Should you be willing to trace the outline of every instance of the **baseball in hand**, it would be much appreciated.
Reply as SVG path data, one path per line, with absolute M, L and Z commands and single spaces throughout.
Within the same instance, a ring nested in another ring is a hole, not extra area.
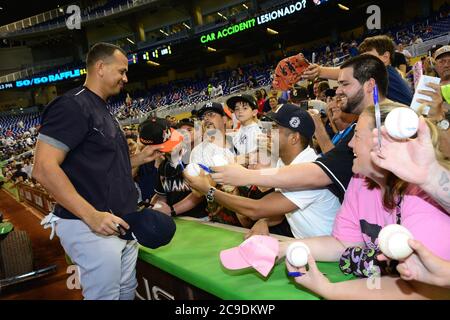
M 194 163 L 189 163 L 191 164 L 188 164 L 185 170 L 186 170 L 189 175 L 195 177 L 200 175 L 200 171 L 201 169 L 199 165 Z
M 412 137 L 417 132 L 419 124 L 419 118 L 415 111 L 410 108 L 403 107 L 399 107 L 392 110 L 387 116 L 385 120 L 385 126 L 388 133 L 392 138 L 397 139 L 406 139 Z
M 216 165 L 217 167 L 221 166 L 225 166 L 228 165 L 228 161 L 224 156 L 220 154 L 215 154 L 212 159 L 215 167 Z
M 286 252 L 286 256 L 290 264 L 296 267 L 302 267 L 306 265 L 307 263 L 309 253 L 310 255 L 310 250 L 308 246 L 305 244 L 301 242 L 292 242 L 288 247 Z
M 409 230 L 402 226 L 397 224 L 391 224 L 384 227 L 380 232 L 378 238 L 379 247 L 383 254 L 392 259 L 397 260 L 403 260 L 409 256 L 413 251 L 409 245 L 408 242 L 409 239 L 413 239 L 413 237 Z

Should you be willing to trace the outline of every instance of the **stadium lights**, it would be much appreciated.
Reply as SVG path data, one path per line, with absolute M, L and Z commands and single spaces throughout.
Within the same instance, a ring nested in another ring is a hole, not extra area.
M 192 28 L 190 26 L 183 22 L 183 24 L 186 28 L 190 30 Z
M 211 47 L 207 47 L 207 51 L 210 52 L 215 52 L 218 50 L 216 49 Z
M 245 4 L 243 4 L 243 7 L 248 10 L 248 6 Z
M 163 30 L 161 28 L 159 31 L 166 36 L 168 36 L 170 35 Z
M 130 39 L 127 37 L 126 40 L 134 45 L 135 45 L 135 42 Z
M 148 63 L 147 64 L 154 66 L 160 66 L 160 64 L 156 62 L 150 60 L 146 62 Z
M 226 20 L 228 20 L 228 18 L 219 12 L 217 14 L 221 17 L 225 19 Z
M 338 7 L 342 10 L 347 11 L 351 10 L 349 8 L 345 6 L 340 3 L 338 3 Z
M 266 29 L 269 34 L 275 35 L 279 34 L 279 32 L 270 28 L 268 28 Z

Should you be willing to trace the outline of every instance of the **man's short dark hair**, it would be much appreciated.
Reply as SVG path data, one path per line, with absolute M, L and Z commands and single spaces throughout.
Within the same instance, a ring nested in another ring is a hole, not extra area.
M 394 58 L 395 52 L 395 45 L 392 39 L 385 35 L 378 35 L 380 36 L 369 37 L 364 40 L 360 45 L 358 49 L 360 53 L 365 53 L 374 49 L 376 50 L 379 55 L 383 55 L 385 52 L 389 52 L 390 56 L 390 62 L 392 63 Z
M 373 77 L 378 87 L 380 95 L 386 98 L 388 87 L 388 75 L 386 67 L 382 61 L 377 57 L 368 54 L 364 54 L 352 58 L 348 60 L 342 65 L 341 65 L 340 69 L 349 68 L 353 68 L 353 77 L 362 85 Z
M 116 50 L 120 51 L 125 56 L 127 56 L 126 52 L 121 48 L 115 45 L 107 43 L 101 42 L 99 42 L 92 46 L 87 55 L 86 60 L 86 65 L 88 68 L 94 66 L 97 61 L 108 58 L 114 54 Z

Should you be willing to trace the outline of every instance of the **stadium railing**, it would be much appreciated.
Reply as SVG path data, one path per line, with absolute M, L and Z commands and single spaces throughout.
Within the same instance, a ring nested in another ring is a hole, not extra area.
M 128 119 L 119 121 L 122 126 L 127 126 L 135 124 L 139 124 L 143 122 L 148 116 L 152 114 L 158 117 L 163 118 L 169 115 L 175 115 L 187 112 L 191 112 L 193 110 L 199 110 L 205 103 L 207 101 L 223 103 L 234 94 L 230 94 L 219 97 L 213 99 L 209 99 L 206 95 L 205 100 L 194 104 L 179 105 L 179 103 L 174 104 L 161 107 L 151 111 L 140 117 L 132 119 Z M 270 85 L 267 85 L 240 92 L 243 94 L 253 94 L 255 90 L 264 89 L 269 92 L 270 88 Z
M 450 41 L 450 31 L 448 34 L 439 36 L 436 37 L 428 40 L 422 43 L 413 45 L 406 48 L 411 54 L 414 57 L 425 55 L 427 54 L 429 49 L 435 45 L 441 44 L 443 45 L 447 45 Z

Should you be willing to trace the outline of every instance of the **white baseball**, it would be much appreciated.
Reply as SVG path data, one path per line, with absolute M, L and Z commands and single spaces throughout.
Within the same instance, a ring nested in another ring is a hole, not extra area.
M 189 163 L 191 164 L 188 164 L 185 170 L 187 170 L 187 173 L 191 176 L 198 176 L 200 175 L 200 171 L 201 169 L 199 165 L 194 163 Z
M 288 247 L 286 253 L 286 257 L 291 265 L 292 265 L 296 267 L 302 267 L 306 265 L 307 263 L 309 253 L 310 255 L 310 250 L 308 246 L 302 242 L 292 242 Z
M 409 239 L 413 239 L 413 237 L 409 230 L 402 226 L 397 224 L 392 224 L 384 227 L 380 232 L 378 238 L 378 243 L 379 247 L 383 254 L 392 259 L 397 260 L 403 260 L 409 256 L 413 251 L 409 245 L 408 242 Z
M 392 138 L 399 139 L 406 139 L 412 136 L 417 132 L 419 124 L 419 118 L 415 111 L 410 108 L 404 107 L 399 107 L 392 110 L 387 116 L 385 120 L 385 126 L 388 133 Z
M 220 154 L 217 154 L 212 157 L 212 159 L 215 167 L 216 166 L 224 166 L 228 165 L 228 161 L 224 156 Z

